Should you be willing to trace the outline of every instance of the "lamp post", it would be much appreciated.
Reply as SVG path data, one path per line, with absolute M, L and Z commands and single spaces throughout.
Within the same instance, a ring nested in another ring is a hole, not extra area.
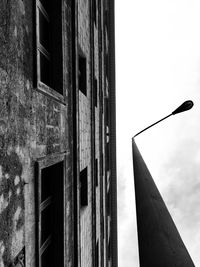
M 140 267 L 151 267 L 155 266 L 170 267 L 174 266 L 181 267 L 195 267 L 195 266 L 185 246 L 173 220 L 159 191 L 135 143 L 134 137 L 138 135 L 156 124 L 169 117 L 178 113 L 183 112 L 192 108 L 194 102 L 190 101 L 186 101 L 169 115 L 142 130 L 135 135 L 132 140 L 133 150 L 133 164 L 135 188 L 136 209 L 139 255 L 140 263 Z
M 162 121 L 173 115 L 186 111 L 192 108 L 194 104 L 193 103 L 191 100 L 188 100 L 186 101 L 182 104 L 175 110 L 170 114 L 156 122 L 147 127 L 139 132 L 135 135 L 133 136 L 135 137 L 137 136 L 148 129 Z

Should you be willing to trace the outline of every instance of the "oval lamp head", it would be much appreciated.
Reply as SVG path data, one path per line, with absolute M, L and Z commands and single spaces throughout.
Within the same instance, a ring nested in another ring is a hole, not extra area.
M 192 108 L 194 104 L 193 105 L 193 101 L 189 100 L 187 101 L 186 101 L 175 110 L 171 113 L 174 115 L 175 115 L 175 114 L 183 112 L 188 110 Z

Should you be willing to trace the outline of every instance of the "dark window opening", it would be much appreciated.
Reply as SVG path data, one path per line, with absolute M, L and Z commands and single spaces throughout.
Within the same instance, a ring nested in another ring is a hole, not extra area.
M 41 265 L 39 266 L 45 267 L 52 266 L 52 248 L 51 243 L 43 253 L 42 252 L 41 259 Z
M 110 168 L 110 147 L 109 143 L 106 143 L 105 151 L 105 155 L 106 167 L 107 172 Z
M 109 25 L 109 11 L 110 10 L 106 9 L 104 15 L 104 23 L 107 28 Z
M 107 215 L 110 215 L 111 213 L 111 202 L 110 189 L 107 194 L 107 200 L 106 198 L 107 202 Z
M 51 4 L 51 0 L 40 0 L 41 3 L 44 9 L 49 13 L 50 12 Z
M 109 61 L 109 54 L 107 53 L 105 57 L 105 68 L 107 77 L 109 77 L 109 72 L 110 68 Z
M 39 252 L 38 267 L 57 266 L 64 266 L 64 242 L 63 238 L 64 232 L 64 205 L 63 188 L 64 162 L 63 161 L 41 169 L 38 182 L 38 215 L 39 219 L 38 230 L 38 247 Z
M 97 241 L 95 249 L 95 267 L 99 267 L 99 241 Z
M 52 234 L 52 227 L 53 227 L 52 223 L 52 219 L 51 215 L 53 208 L 51 201 L 50 204 L 45 208 L 41 211 L 41 244 L 42 246 Z
M 86 58 L 83 54 L 79 54 L 79 71 L 78 75 L 79 81 L 79 89 L 83 94 L 87 96 L 87 69 Z
M 96 27 L 97 15 L 97 9 L 96 0 L 94 0 L 93 3 L 93 20 Z
M 98 93 L 97 79 L 95 77 L 94 82 L 94 104 L 97 108 Z
M 101 175 L 103 175 L 104 167 L 104 157 L 102 152 L 101 155 L 101 160 L 100 165 L 101 171 Z
M 51 66 L 50 65 L 50 61 L 49 57 L 48 57 L 44 54 L 41 52 L 40 53 L 40 78 L 41 82 L 42 82 L 47 85 L 50 86 L 51 86 L 51 77 L 50 72 L 51 74 L 50 70 Z
M 106 125 L 109 125 L 109 119 L 110 117 L 109 114 L 110 116 L 109 111 L 109 102 L 107 98 L 105 100 L 105 121 Z
M 40 43 L 46 51 L 50 53 L 50 23 L 48 19 L 43 13 L 43 11 L 42 13 L 40 9 L 39 12 L 39 41 Z
M 83 169 L 80 173 L 80 200 L 81 206 L 87 206 L 88 204 L 88 172 L 87 167 Z
M 95 169 L 94 173 L 95 177 L 95 182 L 97 188 L 98 185 L 98 159 L 95 159 Z
M 105 234 L 104 231 L 105 233 L 104 224 L 104 212 L 102 215 L 102 237 L 104 240 Z
M 63 66 L 62 43 L 62 1 L 60 0 L 52 2 L 51 0 L 37 0 L 37 6 L 38 36 L 37 46 L 38 60 L 38 82 L 41 82 L 61 94 L 63 94 Z
M 111 256 L 111 242 L 109 237 L 108 248 L 108 257 L 110 260 Z

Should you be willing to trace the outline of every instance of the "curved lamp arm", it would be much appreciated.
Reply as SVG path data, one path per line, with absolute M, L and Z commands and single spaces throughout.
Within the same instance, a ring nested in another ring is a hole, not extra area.
M 133 139 L 134 138 L 146 130 L 150 128 L 155 125 L 171 116 L 176 114 L 179 113 L 186 111 L 192 108 L 194 104 L 193 101 L 189 100 L 186 101 L 182 104 L 175 110 L 170 114 L 156 122 L 147 127 L 139 132 L 135 135 L 134 135 Z

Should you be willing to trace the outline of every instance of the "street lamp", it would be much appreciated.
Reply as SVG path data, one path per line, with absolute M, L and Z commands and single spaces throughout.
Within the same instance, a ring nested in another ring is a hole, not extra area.
M 192 108 L 194 104 L 193 103 L 191 100 L 187 100 L 170 114 L 156 122 L 142 130 L 135 135 L 133 136 L 135 137 L 137 136 L 146 130 L 157 124 L 162 121 L 173 115 L 186 111 Z
M 174 222 L 159 191 L 137 146 L 134 139 L 138 135 L 154 125 L 171 116 L 188 110 L 193 107 L 193 101 L 187 100 L 169 115 L 149 126 L 136 134 L 132 139 L 133 157 L 133 165 L 135 189 L 135 196 L 138 239 L 138 243 L 140 264 L 141 267 L 148 266 L 162 266 L 169 267 L 173 266 L 190 267 L 195 267 L 195 266 L 185 246 Z

